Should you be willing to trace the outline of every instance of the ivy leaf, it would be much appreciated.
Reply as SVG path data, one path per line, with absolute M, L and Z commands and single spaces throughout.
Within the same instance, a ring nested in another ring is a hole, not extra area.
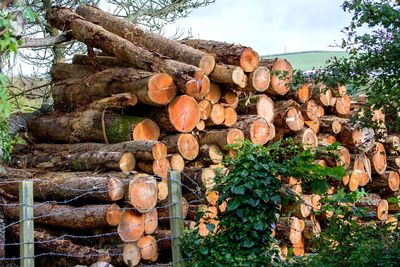
M 391 197 L 386 200 L 390 203 L 399 203 L 400 201 L 398 198 L 394 197 Z
M 204 255 L 207 255 L 209 251 L 207 247 L 201 247 L 200 249 L 200 253 Z
M 239 185 L 241 186 L 235 186 L 231 188 L 232 193 L 239 195 L 243 195 L 245 193 L 245 189 L 244 185 Z
M 208 231 L 213 232 L 215 228 L 215 225 L 213 224 L 207 224 L 206 226 L 207 230 L 210 230 Z

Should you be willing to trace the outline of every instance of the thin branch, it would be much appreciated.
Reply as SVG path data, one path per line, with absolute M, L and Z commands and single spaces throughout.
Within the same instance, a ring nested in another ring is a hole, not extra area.
M 22 45 L 18 48 L 32 48 L 45 47 L 49 47 L 68 42 L 72 39 L 69 33 L 70 32 L 64 32 L 60 34 L 60 35 L 52 37 L 38 38 L 23 38 L 22 43 Z

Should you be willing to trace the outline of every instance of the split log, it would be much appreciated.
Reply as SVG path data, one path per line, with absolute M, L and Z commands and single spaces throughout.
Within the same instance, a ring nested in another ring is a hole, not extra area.
M 291 64 L 287 60 L 279 58 L 274 59 L 264 59 L 260 61 L 260 65 L 269 69 L 271 74 L 271 79 L 269 88 L 266 91 L 271 94 L 276 95 L 284 95 L 290 91 L 291 86 L 291 82 L 293 74 L 293 70 Z
M 373 192 L 377 192 L 381 195 L 389 195 L 399 190 L 400 182 L 400 176 L 398 172 L 396 171 L 387 171 L 382 174 L 383 175 L 378 176 L 374 176 L 371 181 L 367 185 L 367 189 L 371 190 Z
M 205 73 L 207 75 L 213 70 L 215 63 L 213 56 L 175 41 L 166 38 L 154 33 L 145 31 L 136 25 L 124 19 L 119 18 L 103 11 L 96 7 L 86 5 L 82 5 L 77 8 L 77 13 L 95 24 L 99 25 L 105 29 L 122 37 L 133 43 L 137 43 L 150 51 L 153 51 L 185 63 L 196 66 L 202 69 Z
M 131 93 L 135 95 L 140 103 L 158 106 L 168 104 L 176 96 L 177 90 L 171 76 L 164 73 L 157 74 L 144 71 L 126 68 L 112 68 L 99 72 L 95 73 L 86 77 L 69 79 L 58 82 L 53 86 L 52 94 L 55 108 L 61 110 L 69 110 L 80 107 L 84 107 L 94 101 L 114 94 L 127 93 Z
M 262 95 L 252 95 L 245 99 L 240 101 L 239 103 L 238 110 L 239 114 L 248 115 L 257 115 L 264 119 L 268 122 L 273 122 L 274 118 L 274 103 L 271 98 L 265 95 L 260 94 Z
M 268 69 L 264 67 L 259 67 L 256 69 L 248 75 L 248 83 L 246 88 L 244 88 L 245 91 L 254 92 L 263 92 L 269 88 L 270 84 L 270 77 L 271 77 L 270 73 Z
M 31 152 L 32 154 L 43 153 L 55 154 L 56 153 L 66 153 L 71 154 L 80 153 L 107 152 L 129 152 L 135 155 L 135 159 L 142 160 L 150 160 L 163 159 L 167 157 L 167 146 L 163 142 L 157 141 L 127 141 L 125 142 L 117 143 L 113 144 L 95 143 L 64 144 L 50 144 L 42 143 L 29 146 L 19 146 L 14 147 L 13 155 L 16 156 L 20 154 L 25 154 Z
M 199 144 L 196 137 L 193 135 L 188 133 L 186 134 L 170 135 L 163 138 L 163 142 L 166 144 L 169 153 L 175 153 L 179 152 L 182 156 L 185 159 L 189 160 L 193 160 L 198 156 L 199 152 Z
M 297 131 L 301 130 L 304 126 L 304 121 L 302 116 L 301 113 L 298 108 L 298 104 L 294 101 L 293 100 L 289 100 L 287 101 L 276 101 L 275 104 L 275 111 L 274 124 L 279 127 L 284 128 L 286 128 L 292 131 Z
M 113 173 L 95 174 L 87 172 L 64 172 L 36 173 L 33 171 L 6 168 L 6 174 L 2 177 L 10 182 L 4 183 L 0 185 L 3 190 L 9 194 L 17 196 L 19 191 L 18 186 L 19 182 L 23 180 L 30 180 L 34 181 L 34 185 L 35 199 L 48 200 L 48 199 L 72 201 L 72 200 L 100 202 L 114 202 L 122 199 L 124 195 L 124 186 L 120 179 L 125 179 L 127 175 L 120 173 Z
M 157 203 L 158 197 L 158 189 L 156 179 L 152 176 L 144 173 L 140 173 L 135 175 L 130 179 L 125 198 L 135 209 L 137 211 L 141 213 L 149 212 L 154 209 Z
M 12 158 L 12 165 L 19 168 L 35 168 L 57 171 L 63 171 L 67 170 L 76 171 L 99 170 L 131 171 L 135 168 L 136 162 L 134 155 L 130 152 L 114 152 L 92 151 L 93 152 L 88 152 L 69 154 L 53 154 L 46 153 L 32 154 L 14 155 Z
M 117 230 L 120 237 L 124 242 L 134 242 L 138 240 L 143 234 L 144 232 L 144 215 L 140 213 L 136 212 L 132 210 L 125 210 L 122 214 L 120 223 L 118 226 L 118 230 Z
M 261 118 L 256 115 L 243 115 L 239 116 L 237 122 L 231 127 L 239 129 L 245 134 L 245 137 L 250 139 L 252 143 L 264 145 L 275 137 L 275 128 L 273 124 L 268 122 L 262 118 Z
M 381 175 L 386 171 L 387 165 L 387 159 L 385 149 L 382 143 L 376 142 L 373 149 L 368 152 L 369 156 L 372 161 L 373 165 L 373 171 L 380 175 Z
M 80 264 L 89 265 L 101 261 L 110 262 L 111 259 L 109 255 L 108 251 L 100 249 L 95 249 L 91 247 L 82 246 L 74 243 L 70 241 L 53 235 L 48 232 L 44 229 L 35 229 L 34 234 L 35 245 L 39 248 L 48 251 L 58 254 L 68 255 L 71 261 Z M 13 233 L 18 236 L 20 235 L 20 229 L 19 225 L 12 225 L 11 228 Z
M 204 40 L 194 39 L 185 39 L 180 42 L 200 50 L 211 54 L 215 56 L 217 62 L 234 65 L 240 66 L 245 72 L 251 72 L 255 70 L 258 65 L 259 61 L 259 54 L 249 47 L 221 42 L 215 41 Z
M 63 227 L 80 230 L 85 229 L 91 229 L 99 227 L 109 227 L 116 226 L 120 223 L 122 211 L 119 206 L 115 204 L 107 205 L 88 205 L 80 207 L 76 207 L 65 205 L 49 204 L 36 202 L 34 206 L 35 224 L 49 225 L 59 227 Z M 9 205 L 4 206 L 3 210 L 6 217 L 13 221 L 19 220 L 19 207 L 18 203 L 8 203 Z
M 210 83 L 210 88 L 209 92 L 205 97 L 205 99 L 211 102 L 211 104 L 215 104 L 219 102 L 221 95 L 221 89 L 219 85 L 214 83 Z
M 37 142 L 63 142 L 69 143 L 92 142 L 104 142 L 115 143 L 127 141 L 131 140 L 131 132 L 135 127 L 139 125 L 153 130 L 158 127 L 154 122 L 147 120 L 140 124 L 144 119 L 127 115 L 123 115 L 107 110 L 102 112 L 95 110 L 86 110 L 86 111 L 69 114 L 60 115 L 56 113 L 52 113 L 37 117 L 29 122 L 27 126 L 29 138 Z M 159 137 L 159 130 L 151 132 L 151 137 L 155 139 Z M 134 135 L 140 137 L 140 132 Z
M 220 83 L 231 84 L 235 84 L 239 86 L 241 88 L 245 88 L 247 84 L 247 77 L 244 72 L 242 68 L 234 65 L 217 64 L 212 71 L 209 76 L 211 80 L 211 81 Z
M 208 91 L 210 88 L 203 88 L 209 86 L 209 80 L 202 70 L 194 66 L 189 65 L 171 59 L 165 58 L 158 54 L 144 49 L 140 46 L 129 41 L 99 26 L 85 20 L 83 18 L 67 8 L 53 8 L 48 16 L 49 22 L 52 26 L 62 30 L 70 30 L 73 37 L 80 41 L 88 43 L 92 46 L 99 48 L 108 53 L 115 56 L 118 60 L 132 64 L 134 67 L 148 71 L 165 73 L 171 75 L 181 91 L 196 96 L 204 91 Z M 102 17 L 102 21 L 106 21 Z
M 110 96 L 112 97 L 106 97 L 95 101 L 90 104 L 88 108 L 90 109 L 103 111 L 103 110 L 107 109 L 119 111 L 124 109 L 133 107 L 137 104 L 138 100 L 137 96 L 131 93 L 119 93 L 121 94 L 117 94 Z
M 236 143 L 236 141 L 243 141 L 244 139 L 244 135 L 242 131 L 238 129 L 232 128 L 230 129 L 211 130 L 203 133 L 200 133 L 198 139 L 199 145 L 210 144 L 216 144 L 221 148 L 226 149 L 226 146 L 232 144 Z
M 167 131 L 172 132 L 176 132 L 176 131 L 185 133 L 192 131 L 200 120 L 200 110 L 197 102 L 194 98 L 187 95 L 182 95 L 177 97 L 170 103 L 167 108 L 168 112 L 162 111 L 158 111 L 154 113 L 153 118 L 158 124 L 162 128 Z

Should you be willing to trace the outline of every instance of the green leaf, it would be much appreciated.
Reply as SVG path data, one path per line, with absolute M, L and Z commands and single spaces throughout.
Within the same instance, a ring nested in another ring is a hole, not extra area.
M 232 190 L 232 193 L 239 195 L 243 195 L 245 193 L 245 189 L 244 185 L 239 185 L 241 186 L 236 186 L 232 187 L 231 192 Z
M 213 224 L 206 224 L 206 229 L 207 227 L 208 231 L 213 232 L 215 228 L 215 225 Z

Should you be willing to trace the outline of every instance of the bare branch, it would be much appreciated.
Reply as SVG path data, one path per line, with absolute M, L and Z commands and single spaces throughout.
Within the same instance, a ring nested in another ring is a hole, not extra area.
M 19 48 L 32 48 L 45 47 L 49 47 L 71 41 L 71 37 L 68 32 L 64 32 L 60 34 L 60 35 L 52 37 L 38 38 L 23 38 L 22 40 L 22 44 Z

